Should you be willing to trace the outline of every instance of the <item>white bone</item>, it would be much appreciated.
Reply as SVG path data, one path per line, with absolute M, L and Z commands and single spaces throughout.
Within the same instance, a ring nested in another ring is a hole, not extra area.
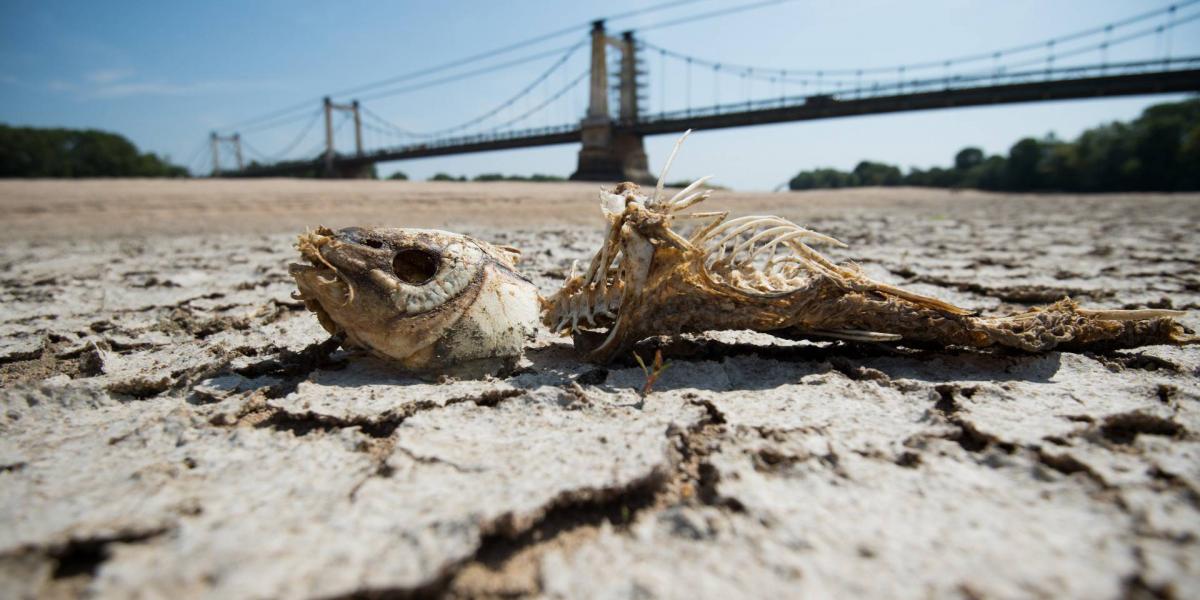
M 730 253 L 730 257 L 735 257 L 740 253 L 747 250 L 751 250 L 755 243 L 765 238 L 774 236 L 778 238 L 780 234 L 787 233 L 795 233 L 794 228 L 782 225 L 766 229 L 753 235 L 748 239 L 736 245 Z M 751 252 L 748 260 L 753 258 L 762 247 Z
M 902 335 L 888 333 L 858 330 L 842 329 L 844 330 L 814 330 L 805 332 L 814 335 L 856 341 L 873 342 L 898 341 L 902 339 Z
M 703 190 L 692 194 L 670 207 L 673 212 L 685 210 L 691 206 L 707 199 L 711 196 L 711 190 Z
M 663 191 L 665 179 L 666 179 L 673 162 L 682 144 L 693 131 L 689 128 L 676 142 L 672 151 L 662 170 L 656 184 L 654 196 L 649 200 L 652 205 L 657 203 Z
M 676 205 L 679 200 L 702 185 L 713 177 L 712 175 L 706 175 L 695 181 L 680 191 L 667 202 L 667 204 L 672 206 Z
M 624 211 L 625 199 L 623 196 L 602 190 L 600 195 L 602 212 L 606 215 L 618 215 Z

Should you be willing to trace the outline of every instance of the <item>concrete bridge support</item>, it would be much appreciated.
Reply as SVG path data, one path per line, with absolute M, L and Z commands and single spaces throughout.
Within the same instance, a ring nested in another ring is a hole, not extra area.
M 642 184 L 653 183 L 654 178 L 649 171 L 642 135 L 632 131 L 638 115 L 638 78 L 636 49 L 632 32 L 625 32 L 620 39 L 609 38 L 606 34 L 603 21 L 597 21 L 593 23 L 592 36 L 590 86 L 588 111 L 581 123 L 582 147 L 578 156 L 577 171 L 571 176 L 571 180 L 598 181 L 631 181 Z M 615 124 L 609 111 L 608 98 L 607 47 L 613 45 L 621 52 L 621 65 L 619 75 L 619 119 Z

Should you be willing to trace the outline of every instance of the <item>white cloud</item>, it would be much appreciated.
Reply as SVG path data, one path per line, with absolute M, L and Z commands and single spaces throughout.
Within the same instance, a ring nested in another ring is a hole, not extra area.
M 131 78 L 136 73 L 133 69 L 123 68 L 113 68 L 109 69 L 102 69 L 90 72 L 86 76 L 87 81 L 97 84 L 110 84 L 119 81 Z
M 212 80 L 181 83 L 177 82 L 141 80 L 135 77 L 136 71 L 132 69 L 114 69 L 93 70 L 78 81 L 55 79 L 46 82 L 43 88 L 51 92 L 73 94 L 82 99 L 115 99 L 142 96 L 186 96 L 237 93 L 253 90 L 269 89 L 277 86 L 277 82 L 258 80 L 254 81 L 238 80 Z M 13 77 L 0 75 L 0 84 L 23 86 L 21 81 Z
M 116 82 L 95 86 L 85 91 L 85 96 L 93 98 L 103 98 L 107 99 L 137 96 L 182 96 L 242 92 L 247 90 L 268 88 L 274 86 L 272 82 L 258 81 L 213 80 L 185 83 L 178 83 L 147 81 Z

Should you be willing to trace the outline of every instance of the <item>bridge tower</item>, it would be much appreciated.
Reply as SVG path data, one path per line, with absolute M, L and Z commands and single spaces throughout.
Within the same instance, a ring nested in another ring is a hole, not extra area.
M 654 183 L 654 178 L 649 171 L 642 135 L 635 132 L 633 128 L 638 118 L 638 68 L 635 42 L 632 32 L 626 32 L 619 38 L 611 38 L 606 35 L 603 19 L 594 22 L 592 28 L 591 63 L 588 112 L 581 122 L 582 146 L 578 156 L 577 170 L 570 179 L 590 181 L 632 181 L 638 183 Z M 621 52 L 620 70 L 618 74 L 619 90 L 619 107 L 618 120 L 614 123 L 608 105 L 607 49 L 611 45 Z
M 221 175 L 220 162 L 220 146 L 221 142 L 228 142 L 233 144 L 236 163 L 238 172 L 244 170 L 244 163 L 240 135 L 241 134 L 235 133 L 229 136 L 220 136 L 217 132 L 213 131 L 210 137 L 213 164 L 212 177 L 218 177 Z
M 325 177 L 349 178 L 369 178 L 373 166 L 369 162 L 353 166 L 345 166 L 339 167 L 336 162 L 336 152 L 334 136 L 333 115 L 334 111 L 343 111 L 351 114 L 354 122 L 355 144 L 355 156 L 359 157 L 363 156 L 362 132 L 360 108 L 360 103 L 356 99 L 349 104 L 336 104 L 328 96 L 323 99 L 326 144 L 323 157 Z

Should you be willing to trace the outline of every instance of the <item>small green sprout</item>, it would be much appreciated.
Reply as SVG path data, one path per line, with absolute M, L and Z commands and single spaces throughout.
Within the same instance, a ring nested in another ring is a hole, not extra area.
M 651 392 L 654 385 L 662 374 L 671 364 L 664 363 L 662 356 L 661 349 L 657 349 L 655 355 L 653 363 L 648 367 L 640 356 L 635 351 L 633 354 L 635 359 L 645 374 L 646 379 L 641 391 L 641 396 L 646 396 Z

